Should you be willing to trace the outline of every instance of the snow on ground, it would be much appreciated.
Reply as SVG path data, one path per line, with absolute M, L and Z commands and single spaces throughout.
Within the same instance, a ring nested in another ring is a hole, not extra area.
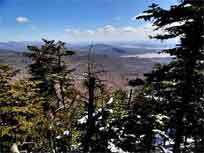
M 65 136 L 69 136 L 70 132 L 67 130 L 68 131 L 64 131 L 63 135 Z
M 108 104 L 112 104 L 113 102 L 113 97 L 111 97 L 107 103 Z
M 111 152 L 114 153 L 129 153 L 122 150 L 122 149 L 116 146 L 116 145 L 109 141 L 108 144 L 108 150 L 109 148 Z
M 79 124 L 83 124 L 87 122 L 88 118 L 88 115 L 83 116 L 80 120 L 79 118 L 78 122 Z

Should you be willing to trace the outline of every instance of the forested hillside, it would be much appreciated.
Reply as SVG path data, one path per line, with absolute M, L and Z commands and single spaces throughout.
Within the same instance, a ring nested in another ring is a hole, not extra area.
M 13 53 L 8 54 L 11 58 L 11 64 L 6 64 L 6 59 L 1 58 L 0 71 L 0 153 L 119 153 L 204 153 L 204 29 L 204 0 L 183 0 L 177 2 L 177 4 L 165 9 L 154 3 L 142 13 L 134 18 L 151 22 L 156 34 L 150 36 L 150 38 L 164 41 L 171 39 L 179 39 L 178 44 L 173 48 L 166 49 L 160 52 L 169 54 L 175 58 L 168 63 L 161 63 L 155 64 L 149 73 L 145 73 L 144 76 L 138 75 L 128 81 L 128 89 L 115 88 L 109 85 L 111 78 L 107 77 L 103 77 L 106 72 L 106 67 L 97 65 L 95 60 L 101 60 L 94 53 L 94 45 L 87 46 L 89 51 L 87 56 L 75 56 L 76 52 L 67 48 L 67 44 L 61 41 L 50 40 L 42 39 L 42 44 L 27 46 L 27 52 L 19 53 L 18 57 L 24 59 L 23 66 L 27 71 L 25 76 L 21 77 L 16 77 L 24 74 L 18 65 L 12 64 L 19 60 L 14 58 Z M 103 54 L 103 50 L 115 55 L 122 54 L 126 51 L 101 44 L 96 44 L 95 46 L 100 46 L 100 54 Z M 75 58 L 83 58 L 83 69 L 79 70 L 73 64 Z M 125 63 L 116 61 L 118 65 L 115 71 L 123 73 L 122 69 Z M 109 61 L 108 66 L 115 63 Z M 130 68 L 133 69 L 133 63 Z M 140 62 L 145 62 L 137 59 Z

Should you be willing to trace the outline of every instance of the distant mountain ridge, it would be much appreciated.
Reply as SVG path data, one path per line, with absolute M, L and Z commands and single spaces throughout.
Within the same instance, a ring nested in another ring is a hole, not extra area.
M 27 51 L 27 46 L 30 45 L 36 45 L 38 46 L 42 44 L 39 42 L 28 42 L 24 41 L 20 42 L 12 41 L 8 41 L 10 42 L 0 42 L 0 49 L 3 50 L 10 50 L 18 52 L 23 52 Z
M 94 53 L 92 54 L 102 55 L 106 55 L 119 56 L 123 54 L 127 54 L 126 50 L 124 50 L 120 48 L 110 45 L 104 44 L 95 44 L 93 45 L 89 45 L 81 47 L 79 49 L 80 52 L 89 52 L 90 50 Z
M 94 54 L 112 56 L 121 56 L 127 54 L 136 54 L 153 53 L 161 51 L 161 48 L 159 48 L 159 45 L 152 45 L 147 43 L 146 45 L 141 43 L 137 43 L 129 42 L 131 43 L 126 42 L 120 43 L 98 43 L 91 45 L 87 43 L 88 44 L 67 44 L 66 46 L 67 48 L 83 54 L 87 54 L 91 47 Z M 27 46 L 30 45 L 34 45 L 38 46 L 42 45 L 42 42 L 32 41 L 34 42 L 25 41 L 19 42 L 13 41 L 9 41 L 11 42 L 0 42 L 0 51 L 6 51 L 23 52 L 27 51 Z M 160 46 L 163 47 L 165 46 Z

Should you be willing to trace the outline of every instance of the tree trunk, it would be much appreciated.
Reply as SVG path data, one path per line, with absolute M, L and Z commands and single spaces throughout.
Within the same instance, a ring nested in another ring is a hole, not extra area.
M 128 99 L 128 108 L 131 108 L 131 103 L 133 90 L 131 87 Z
M 198 145 L 197 136 L 195 134 L 194 138 L 195 144 L 195 153 L 198 149 Z
M 183 122 L 182 121 L 184 116 L 184 112 L 182 110 L 178 115 L 177 121 L 178 120 L 177 124 L 176 131 L 175 143 L 173 149 L 173 153 L 180 153 L 180 145 L 182 141 L 183 129 Z
M 84 152 L 89 152 L 89 151 L 91 144 L 91 140 L 93 133 L 94 128 L 95 126 L 93 114 L 95 110 L 94 105 L 94 99 L 95 95 L 94 97 L 95 85 L 96 81 L 94 77 L 90 76 L 88 77 L 91 77 L 87 79 L 89 79 L 88 82 L 89 99 L 88 108 L 88 117 L 87 130 L 85 138 Z
M 184 130 L 184 125 L 183 120 L 186 109 L 187 104 L 188 105 L 192 98 L 191 96 L 192 92 L 192 85 L 193 75 L 192 77 L 194 67 L 195 65 L 195 61 L 192 61 L 188 59 L 187 58 L 185 62 L 184 60 L 184 80 L 182 90 L 182 101 L 180 107 L 180 109 L 177 114 L 176 132 L 175 143 L 173 147 L 173 153 L 179 153 L 181 152 L 180 147 L 182 140 L 182 138 Z
M 147 140 L 145 140 L 145 144 L 146 150 L 145 148 L 146 151 L 144 152 L 149 153 L 151 153 L 152 146 L 153 134 L 153 130 L 152 132 L 153 128 L 153 121 L 151 118 L 150 121 L 147 131 L 147 135 L 145 139 Z
M 201 127 L 203 127 L 202 130 L 203 128 L 202 133 L 201 139 L 200 148 L 201 152 L 204 152 L 204 125 Z
M 187 138 L 189 137 L 185 136 L 184 143 L 184 148 L 183 152 L 186 152 L 187 146 Z

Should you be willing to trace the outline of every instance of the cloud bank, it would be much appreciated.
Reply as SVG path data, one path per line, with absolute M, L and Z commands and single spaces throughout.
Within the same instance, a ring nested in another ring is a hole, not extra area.
M 67 28 L 64 30 L 70 38 L 80 39 L 87 40 L 100 41 L 107 40 L 111 41 L 130 40 L 144 40 L 148 39 L 149 35 L 152 35 L 153 33 L 153 29 L 151 25 L 150 24 L 146 24 L 142 26 L 129 26 L 119 27 L 111 25 L 107 25 L 102 27 L 99 27 L 95 29 L 83 29 L 83 30 L 75 28 Z

